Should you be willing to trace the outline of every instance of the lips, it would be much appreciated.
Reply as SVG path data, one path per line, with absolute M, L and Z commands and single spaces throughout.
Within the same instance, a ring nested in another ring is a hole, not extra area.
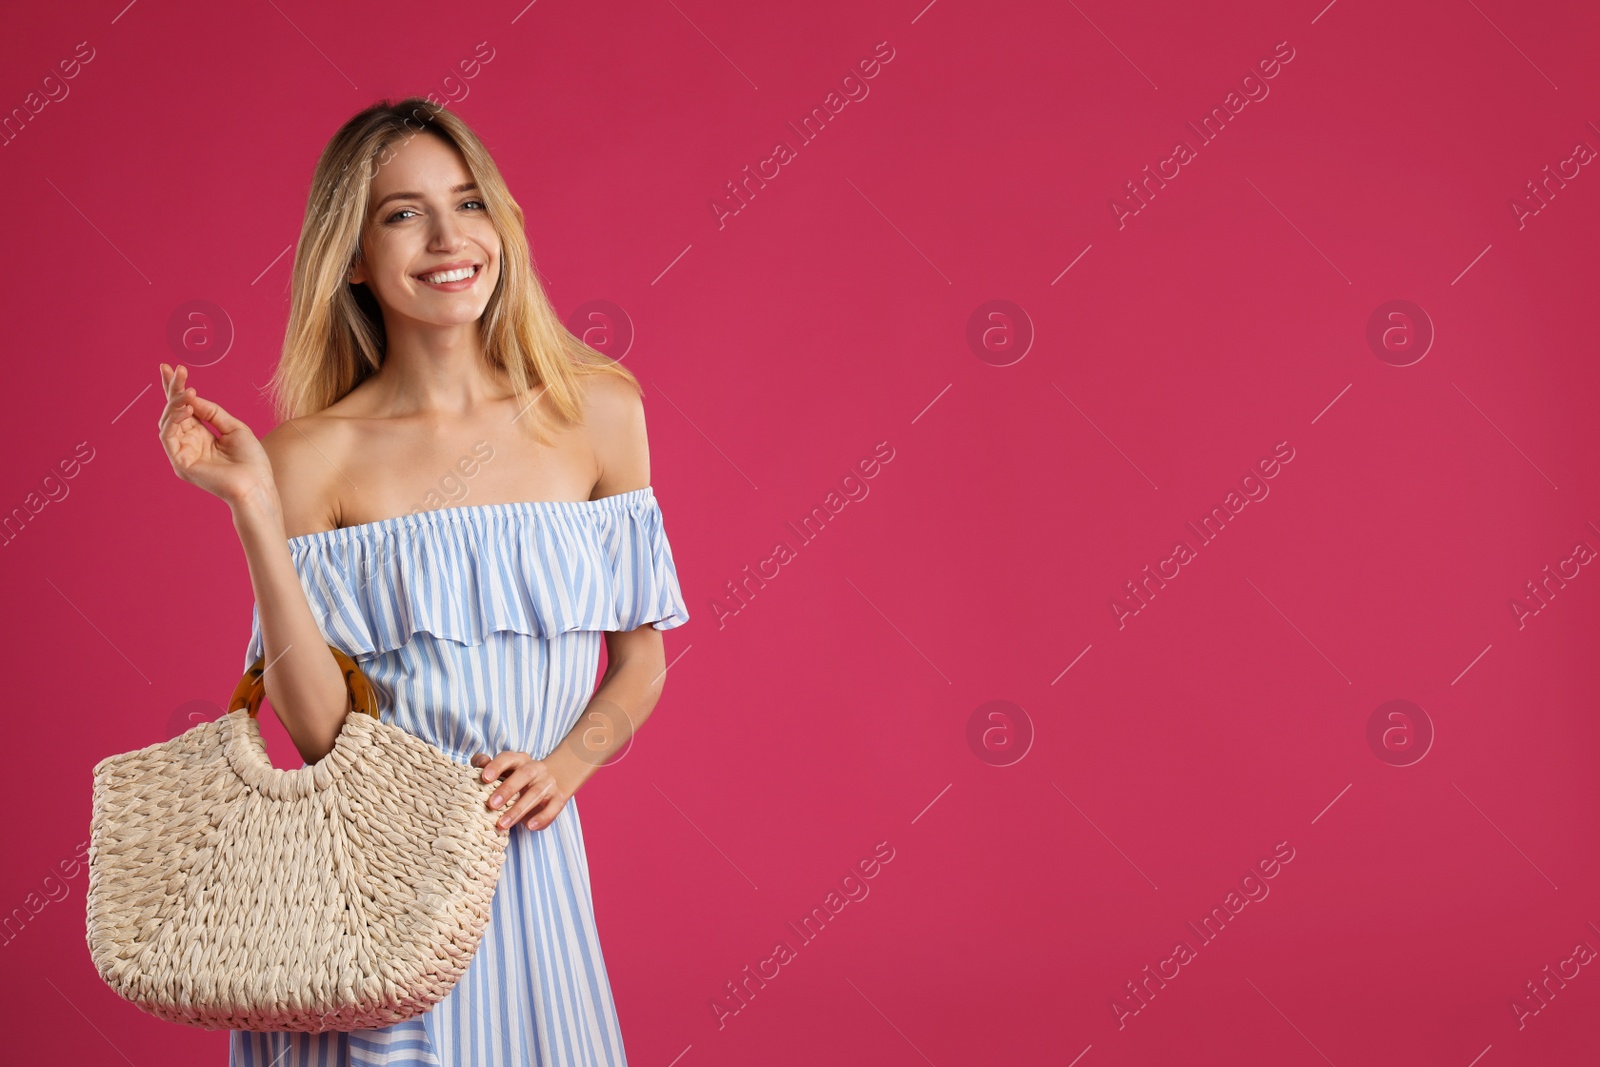
M 470 289 L 475 286 L 477 279 L 483 274 L 483 264 L 470 262 L 462 264 L 462 267 L 472 267 L 472 274 L 462 279 L 443 283 L 428 281 L 419 275 L 416 279 L 418 284 L 435 291 L 451 293 L 460 292 Z M 428 273 L 436 273 L 441 270 L 459 269 L 460 268 L 439 268 Z
M 468 267 L 480 268 L 481 264 L 475 261 L 463 260 L 440 265 L 415 274 L 414 277 L 418 279 L 447 271 L 456 270 Z

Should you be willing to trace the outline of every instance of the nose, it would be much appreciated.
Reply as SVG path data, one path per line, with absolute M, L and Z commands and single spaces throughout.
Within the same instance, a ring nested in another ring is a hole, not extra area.
M 454 216 L 447 214 L 434 215 L 435 220 L 430 237 L 430 247 L 442 250 L 459 248 L 465 241 L 464 231 L 459 221 Z

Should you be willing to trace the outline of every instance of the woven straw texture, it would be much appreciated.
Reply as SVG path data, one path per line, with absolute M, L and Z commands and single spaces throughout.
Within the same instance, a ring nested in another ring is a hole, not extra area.
M 270 765 L 256 720 L 241 708 L 160 744 L 107 757 L 95 765 L 87 898 L 89 951 L 101 976 L 118 994 L 158 1018 L 208 1029 L 319 1031 L 378 1028 L 423 1013 L 444 997 L 466 969 L 484 932 L 508 837 L 484 802 L 496 785 L 415 735 L 351 710 L 329 755 L 310 766 L 288 771 Z

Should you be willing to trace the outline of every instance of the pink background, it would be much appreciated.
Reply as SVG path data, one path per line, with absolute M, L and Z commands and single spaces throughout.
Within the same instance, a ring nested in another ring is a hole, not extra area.
M 1593 310 L 1600 176 L 1591 162 L 1520 223 L 1511 203 L 1580 144 L 1600 146 L 1594 5 L 1513 3 L 1077 5 L 640 3 L 132 5 L 10 6 L 0 27 L 0 109 L 58 94 L 0 150 L 11 220 L 2 272 L 10 333 L 0 511 L 36 507 L 0 552 L 0 589 L 12 622 L 0 665 L 9 684 L 0 978 L 8 1062 L 221 1063 L 227 1035 L 166 1025 L 118 999 L 93 971 L 83 933 L 91 766 L 103 756 L 166 739 L 202 701 L 226 702 L 248 637 L 252 592 L 226 507 L 175 478 L 156 438 L 160 360 L 190 362 L 195 385 L 265 434 L 273 419 L 260 394 L 283 338 L 292 247 L 317 153 L 342 120 L 377 98 L 436 92 L 482 134 L 527 213 L 536 260 L 564 317 L 593 300 L 616 306 L 592 334 L 644 382 L 656 485 L 693 621 L 666 635 L 671 684 L 633 749 L 580 792 L 600 932 L 631 1064 L 1001 1064 L 1550 1065 L 1594 1062 L 1600 967 L 1562 961 L 1600 948 L 1594 644 L 1600 619 L 1600 573 L 1568 557 L 1600 547 Z M 1418 305 L 1436 334 L 1423 359 L 1402 367 L 1367 344 L 1368 319 L 1391 299 Z M 1282 441 L 1293 455 L 1209 545 L 1189 530 Z M 1208 145 L 1190 129 L 1282 42 L 1293 55 Z M 1292 856 L 1209 944 L 1191 929 L 1281 843 Z M 879 46 L 890 58 L 809 144 L 791 129 Z M 1182 138 L 1197 155 L 1119 227 L 1110 203 Z M 1183 538 L 1197 554 L 1120 628 L 1111 602 Z M 783 139 L 797 155 L 720 226 L 712 202 Z M 213 301 L 228 321 L 197 349 L 172 349 L 168 322 L 191 300 Z M 844 881 L 859 892 L 810 944 L 789 928 Z M 1141 1005 L 1127 989 L 1184 939 L 1195 956 Z M 782 939 L 796 954 L 741 1004 L 727 989 Z M 1511 1004 L 1548 968 L 1579 971 L 1520 1024 Z M 1520 623 L 1511 605 L 1546 568 L 1578 572 Z M 783 539 L 796 555 L 741 603 L 729 591 Z M 1420 708 L 1373 745 L 1368 724 L 1391 699 Z M 787 523 L 856 495 L 804 545 Z M 971 344 L 973 315 L 996 299 L 1014 308 Z M 846 878 L 883 841 L 894 857 L 861 883 Z M 83 40 L 94 52 L 69 81 L 50 77 Z M 851 476 L 881 441 L 894 456 L 868 480 Z M 82 441 L 93 458 L 54 478 Z M 482 41 L 494 57 L 460 77 Z

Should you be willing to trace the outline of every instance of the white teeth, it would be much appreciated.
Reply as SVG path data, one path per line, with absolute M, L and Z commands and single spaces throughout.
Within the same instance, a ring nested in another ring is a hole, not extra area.
M 473 275 L 475 268 L 471 266 L 454 270 L 430 275 L 422 276 L 421 280 L 431 283 L 440 284 L 466 279 Z

